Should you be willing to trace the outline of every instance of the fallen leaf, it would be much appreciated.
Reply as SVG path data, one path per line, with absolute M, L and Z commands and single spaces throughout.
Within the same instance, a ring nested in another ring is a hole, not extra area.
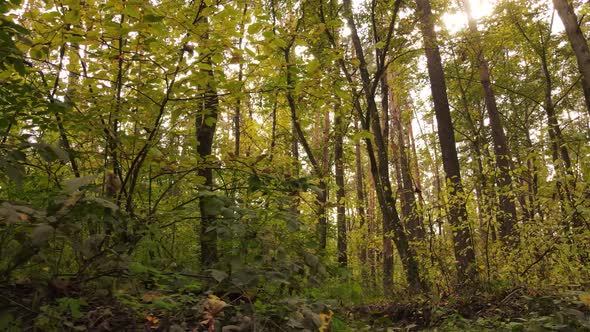
M 329 330 L 331 319 L 333 315 L 333 311 L 329 309 L 328 308 L 328 313 L 320 313 L 319 315 L 322 322 L 322 323 L 319 329 L 320 332 L 325 332 L 329 331 Z

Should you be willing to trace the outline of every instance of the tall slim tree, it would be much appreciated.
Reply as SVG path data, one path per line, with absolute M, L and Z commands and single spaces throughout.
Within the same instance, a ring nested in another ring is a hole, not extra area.
M 423 226 L 415 195 L 414 185 L 412 179 L 412 171 L 410 166 L 409 153 L 406 140 L 406 131 L 402 122 L 402 106 L 399 100 L 398 92 L 394 91 L 393 84 L 395 77 L 391 71 L 387 77 L 387 87 L 389 91 L 388 95 L 390 100 L 389 105 L 391 116 L 392 130 L 392 134 L 396 139 L 391 141 L 392 146 L 395 146 L 396 158 L 399 166 L 398 187 L 401 187 L 401 196 L 402 210 L 405 221 L 404 225 L 408 231 L 412 241 L 416 241 L 423 240 L 425 235 Z
M 344 140 L 343 140 L 345 128 L 341 109 L 338 104 L 334 111 L 334 153 L 335 175 L 335 180 L 337 188 L 336 196 L 337 220 L 337 241 L 338 261 L 341 265 L 346 266 L 348 262 L 347 249 L 347 233 L 346 220 L 345 191 L 344 156 Z
M 569 0 L 553 0 L 554 6 L 565 28 L 571 46 L 576 57 L 579 72 L 582 76 L 582 88 L 584 93 L 587 110 L 590 115 L 590 50 L 586 39 L 580 27 L 580 23 L 575 12 L 572 4 L 570 4 Z
M 473 47 L 475 51 L 477 64 L 479 71 L 479 79 L 484 92 L 484 98 L 490 124 L 492 135 L 496 165 L 498 173 L 496 177 L 496 185 L 499 193 L 498 196 L 500 210 L 497 217 L 500 225 L 500 234 L 503 240 L 512 243 L 516 240 L 515 227 L 517 219 L 516 207 L 514 202 L 512 178 L 511 175 L 512 163 L 508 143 L 496 101 L 495 93 L 491 83 L 489 65 L 485 57 L 480 34 L 478 30 L 477 23 L 472 14 L 471 6 L 469 0 L 463 0 L 463 5 L 468 19 L 468 23 Z
M 406 272 L 406 277 L 411 289 L 416 292 L 422 291 L 426 286 L 420 277 L 416 255 L 410 246 L 407 235 L 396 209 L 396 204 L 389 176 L 389 163 L 387 150 L 375 97 L 378 82 L 387 69 L 384 65 L 385 53 L 382 53 L 378 71 L 375 75 L 376 79 L 372 79 L 368 69 L 368 65 L 363 47 L 352 11 L 352 2 L 347 0 L 343 2 L 344 8 L 344 17 L 351 31 L 351 38 L 356 57 L 359 62 L 359 69 L 367 111 L 365 116 L 358 101 L 354 104 L 360 119 L 364 119 L 363 129 L 371 132 L 374 138 L 375 147 L 370 139 L 365 140 L 371 165 L 371 171 L 383 219 L 384 253 L 384 268 L 383 283 L 386 293 L 391 292 L 393 272 L 393 255 L 392 248 L 388 244 L 391 240 L 391 233 Z M 389 47 L 393 32 L 397 15 L 401 2 L 396 0 L 393 13 L 388 26 L 387 37 L 384 41 L 384 50 Z M 343 71 L 347 71 L 345 66 L 341 66 Z M 349 78 L 350 74 L 344 74 Z
M 445 75 L 443 69 L 431 7 L 429 0 L 416 0 L 420 24 L 423 36 L 423 42 L 425 49 L 431 90 L 438 127 L 438 135 L 447 183 L 447 189 L 449 193 L 449 219 L 453 229 L 453 238 L 454 250 L 457 263 L 459 282 L 463 284 L 473 283 L 476 277 L 475 262 L 475 254 L 469 229 L 465 199 L 454 134 L 454 129 L 451 117 L 446 87 Z
M 206 190 L 213 191 L 213 170 L 210 159 L 212 151 L 213 143 L 219 112 L 219 97 L 217 92 L 216 81 L 212 65 L 212 54 L 208 53 L 204 59 L 204 63 L 208 65 L 201 68 L 200 70 L 208 79 L 203 87 L 202 100 L 198 101 L 196 116 L 196 124 L 197 152 L 200 164 L 198 171 L 198 175 L 205 179 L 203 186 Z M 202 195 L 199 201 L 199 205 L 201 216 L 200 236 L 201 258 L 201 262 L 204 267 L 209 267 L 218 261 L 217 242 L 217 231 L 213 228 L 215 219 L 215 215 L 211 215 L 208 206 L 212 197 L 209 195 Z M 198 18 L 197 24 L 201 23 L 207 26 L 201 38 L 201 42 L 204 50 L 208 45 L 210 39 L 209 24 L 209 18 L 205 16 Z M 205 1 L 202 0 L 199 9 L 201 13 L 206 7 Z

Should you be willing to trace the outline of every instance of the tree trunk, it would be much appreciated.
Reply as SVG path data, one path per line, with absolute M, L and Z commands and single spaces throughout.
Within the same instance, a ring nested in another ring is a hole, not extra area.
M 577 60 L 578 68 L 582 76 L 582 86 L 585 98 L 586 105 L 588 113 L 590 114 L 590 49 L 578 22 L 578 19 L 574 11 L 573 7 L 568 0 L 553 0 L 554 7 L 555 7 L 565 28 L 568 38 L 573 49 Z
M 337 240 L 338 262 L 343 266 L 347 266 L 347 236 L 346 221 L 345 198 L 344 164 L 343 159 L 344 155 L 343 150 L 343 137 L 345 129 L 342 119 L 341 111 L 338 104 L 334 111 L 334 127 L 335 145 L 334 150 L 335 172 L 335 180 L 337 188 L 336 197 L 337 217 Z
M 233 120 L 234 130 L 234 154 L 237 159 L 240 154 L 241 125 L 241 113 L 242 105 L 241 91 L 239 91 L 237 97 L 234 116 Z M 240 36 L 238 40 L 238 49 L 242 51 L 244 32 L 245 21 L 248 8 L 248 4 L 246 3 L 243 10 L 242 15 L 242 19 L 239 26 Z M 240 54 L 239 56 L 238 82 L 241 90 L 243 82 L 243 63 Z
M 320 190 L 316 195 L 316 201 L 318 208 L 318 223 L 316 228 L 318 239 L 318 244 L 320 252 L 325 252 L 327 241 L 327 223 L 326 206 L 328 193 L 326 184 L 324 180 L 324 170 L 316 158 L 304 134 L 297 117 L 297 109 L 293 92 L 295 83 L 292 75 L 293 65 L 290 60 L 291 52 L 294 40 L 291 40 L 291 42 L 284 50 L 284 57 L 286 65 L 286 80 L 288 88 L 286 94 L 287 100 L 291 115 L 291 120 L 293 127 L 295 137 L 293 143 L 293 150 L 295 153 L 300 142 L 309 160 L 315 175 L 320 180 L 318 186 Z
M 213 191 L 213 176 L 210 157 L 212 152 L 213 140 L 216 128 L 219 110 L 219 99 L 215 82 L 215 77 L 213 69 L 200 69 L 209 78 L 204 88 L 203 100 L 199 101 L 198 110 L 196 116 L 196 136 L 198 144 L 197 151 L 201 165 L 198 170 L 198 175 L 206 180 L 203 185 L 205 190 Z M 217 245 L 217 233 L 215 229 L 211 229 L 214 225 L 215 219 L 215 215 L 211 215 L 207 208 L 209 202 L 212 197 L 208 195 L 202 195 L 199 201 L 199 205 L 201 216 L 200 246 L 201 248 L 201 263 L 203 267 L 210 267 L 217 262 L 218 258 Z M 203 61 L 211 67 L 212 65 L 211 56 L 207 56 Z M 205 32 L 202 38 L 204 45 L 209 39 L 209 33 Z M 204 24 L 209 25 L 208 19 L 204 16 L 203 20 Z
M 449 217 L 453 230 L 453 239 L 455 256 L 457 261 L 459 281 L 462 284 L 475 282 L 476 277 L 475 262 L 475 255 L 470 234 L 464 195 L 456 146 L 453 126 L 446 89 L 446 84 L 434 26 L 434 18 L 432 14 L 429 0 L 416 0 L 421 22 L 420 26 L 423 34 L 424 45 L 426 52 L 427 64 L 435 113 L 438 125 L 438 136 L 441 148 L 444 169 L 448 185 L 450 211 Z
M 410 237 L 412 241 L 422 241 L 425 236 L 425 232 L 414 194 L 414 186 L 412 182 L 412 177 L 409 159 L 408 158 L 408 149 L 404 138 L 405 132 L 402 122 L 401 107 L 399 100 L 391 85 L 393 79 L 393 75 L 389 75 L 387 79 L 390 83 L 386 86 L 389 90 L 388 94 L 390 99 L 389 106 L 391 110 L 392 132 L 395 132 L 396 140 L 390 141 L 393 147 L 394 141 L 397 146 L 396 150 L 398 155 L 400 176 L 399 180 L 401 183 L 401 191 L 402 210 L 405 221 L 404 225 L 409 232 Z
M 496 166 L 499 174 L 496 177 L 496 184 L 498 188 L 498 197 L 500 210 L 497 217 L 500 225 L 500 235 L 503 241 L 513 244 L 517 240 L 514 228 L 517 220 L 516 208 L 514 200 L 512 180 L 510 173 L 512 166 L 511 155 L 509 151 L 507 139 L 505 133 L 496 102 L 495 94 L 491 85 L 489 67 L 488 63 L 484 56 L 476 21 L 472 16 L 469 0 L 463 0 L 464 9 L 467 15 L 469 28 L 473 39 L 474 48 L 477 55 L 477 63 L 479 70 L 479 74 L 480 82 L 484 91 L 484 96 L 486 108 L 488 112 L 492 134 Z
M 368 247 L 367 243 L 373 239 L 371 229 L 367 224 L 366 219 L 365 206 L 368 205 L 365 198 L 363 180 L 364 174 L 362 165 L 360 140 L 354 143 L 355 144 L 356 188 L 357 203 L 356 201 L 357 212 L 359 219 L 359 226 L 362 235 L 367 234 L 367 241 L 361 241 L 359 258 L 361 263 L 361 275 L 364 281 L 368 278 L 367 268 L 367 264 L 373 265 L 373 261 L 367 259 L 368 254 Z M 356 120 L 355 123 L 355 132 L 358 132 L 358 125 Z
M 572 163 L 568 149 L 564 142 L 563 136 L 555 112 L 555 107 L 552 97 L 552 81 L 548 67 L 546 50 L 544 47 L 541 53 L 542 70 L 545 80 L 545 103 L 544 107 L 548 120 L 550 144 L 552 152 L 552 158 L 555 169 L 560 174 L 557 178 L 563 178 L 563 181 L 558 179 L 556 182 L 558 194 L 563 204 L 568 205 L 572 211 L 572 217 L 571 219 L 573 226 L 578 227 L 583 226 L 582 216 L 576 210 L 576 205 L 573 192 L 575 191 L 574 173 L 572 167 Z
M 488 180 L 484 172 L 483 161 L 485 158 L 490 159 L 487 148 L 484 147 L 485 143 L 485 139 L 481 134 L 481 125 L 477 126 L 470 112 L 470 104 L 467 98 L 467 91 L 459 79 L 457 83 L 459 91 L 463 115 L 470 131 L 471 131 L 469 140 L 471 144 L 471 148 L 476 165 L 474 171 L 477 180 L 475 185 L 478 214 L 479 227 L 482 239 L 485 239 L 486 251 L 490 232 L 488 232 L 490 224 L 492 212 L 492 207 L 491 202 L 495 201 L 496 195 L 488 189 Z M 460 77 L 459 64 L 455 61 L 454 66 L 457 77 Z
M 359 111 L 359 116 L 363 122 L 363 129 L 368 131 L 370 128 L 374 138 L 375 148 L 373 148 L 373 141 L 368 139 L 365 140 L 370 161 L 372 174 L 379 203 L 383 217 L 384 269 L 383 282 L 385 294 L 391 291 L 393 279 L 393 248 L 391 244 L 391 233 L 406 272 L 406 276 L 410 289 L 414 292 L 420 292 L 426 288 L 419 275 L 418 264 L 415 255 L 409 246 L 408 238 L 395 207 L 395 199 L 393 195 L 389 174 L 387 151 L 375 99 L 374 90 L 368 70 L 361 41 L 352 14 L 352 5 L 350 0 L 345 0 L 343 4 L 345 17 L 351 30 L 351 36 L 355 52 L 360 64 L 359 66 L 363 88 L 367 105 L 367 115 L 368 121 L 363 121 L 364 115 Z M 357 111 L 362 110 L 357 100 L 355 104 Z

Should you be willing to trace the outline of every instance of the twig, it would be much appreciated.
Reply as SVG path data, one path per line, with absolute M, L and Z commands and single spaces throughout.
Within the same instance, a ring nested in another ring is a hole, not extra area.
M 532 267 L 538 263 L 547 255 L 555 249 L 556 248 L 552 246 L 547 249 L 532 263 L 520 274 L 521 277 L 525 275 Z

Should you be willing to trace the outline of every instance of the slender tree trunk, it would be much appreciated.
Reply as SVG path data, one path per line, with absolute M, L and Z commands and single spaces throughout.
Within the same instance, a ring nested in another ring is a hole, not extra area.
M 569 152 L 567 147 L 564 142 L 563 136 L 555 112 L 555 107 L 552 97 L 552 81 L 548 67 L 546 52 L 545 47 L 541 53 L 542 70 L 545 80 L 545 102 L 544 107 L 548 119 L 550 144 L 552 152 L 552 157 L 555 169 L 562 175 L 558 177 L 564 179 L 556 181 L 558 194 L 564 205 L 569 205 L 570 209 L 573 210 L 571 219 L 572 223 L 575 227 L 583 226 L 584 223 L 581 218 L 580 214 L 576 211 L 574 194 L 575 188 L 575 184 L 573 180 L 574 176 Z
M 284 49 L 284 58 L 287 65 L 286 74 L 286 80 L 288 88 L 286 94 L 287 100 L 291 115 L 291 120 L 295 135 L 293 143 L 293 147 L 294 153 L 297 149 L 297 143 L 301 144 L 310 162 L 313 171 L 319 180 L 318 188 L 321 190 L 316 195 L 316 201 L 318 208 L 318 223 L 316 228 L 318 239 L 318 244 L 320 252 L 325 252 L 327 241 L 327 223 L 326 206 L 328 195 L 327 186 L 324 180 L 324 170 L 316 158 L 308 142 L 298 121 L 297 114 L 297 109 L 293 92 L 295 82 L 292 74 L 293 66 L 290 60 L 292 47 L 294 40 L 292 40 L 289 46 Z
M 490 193 L 488 189 L 488 180 L 484 172 L 483 162 L 484 156 L 482 151 L 488 151 L 481 148 L 485 142 L 472 117 L 470 111 L 470 106 L 465 89 L 460 79 L 457 83 L 459 89 L 463 115 L 471 132 L 470 137 L 470 141 L 473 153 L 473 157 L 477 166 L 474 170 L 477 179 L 475 187 L 478 210 L 478 216 L 479 226 L 482 237 L 486 242 L 486 251 L 487 249 L 487 242 L 489 237 L 488 226 L 490 218 L 491 210 L 490 202 L 495 201 L 495 196 Z M 456 62 L 454 66 L 457 77 L 460 77 L 459 66 Z
M 429 0 L 416 0 L 421 23 L 420 25 L 423 35 L 424 45 L 426 52 L 427 64 L 436 118 L 438 125 L 438 134 L 442 155 L 444 168 L 448 185 L 450 212 L 449 218 L 453 229 L 453 239 L 455 255 L 458 265 L 459 283 L 464 284 L 472 284 L 476 280 L 475 255 L 470 234 L 464 195 L 456 146 L 453 126 L 446 89 L 446 82 L 434 27 L 434 18 L 432 14 Z
M 588 113 L 590 114 L 590 50 L 587 42 L 581 29 L 573 7 L 568 0 L 553 0 L 554 6 L 564 25 L 568 38 L 573 49 L 577 60 L 578 69 L 582 76 L 582 86 L 585 98 L 586 105 Z
M 363 88 L 367 105 L 368 121 L 364 121 L 363 129 L 367 130 L 371 129 L 374 138 L 375 149 L 371 140 L 365 140 L 367 147 L 376 192 L 383 218 L 384 268 L 383 282 L 385 294 L 391 293 L 393 278 L 393 248 L 391 244 L 391 233 L 406 272 L 406 276 L 409 287 L 413 292 L 419 292 L 427 288 L 419 276 L 418 264 L 415 254 L 410 246 L 406 232 L 395 207 L 395 201 L 389 176 L 389 162 L 384 138 L 374 94 L 374 88 L 368 71 L 363 49 L 352 13 L 352 5 L 350 0 L 345 0 L 343 4 L 345 17 L 351 30 L 351 36 L 356 55 L 359 61 L 359 66 Z M 355 106 L 357 110 L 361 110 L 358 100 Z M 360 112 L 359 116 L 362 120 L 364 115 Z
M 365 201 L 367 208 L 368 235 L 369 243 L 368 251 L 370 268 L 370 284 L 372 289 L 377 289 L 377 275 L 378 255 L 378 251 L 375 245 L 375 240 L 378 233 L 377 221 L 376 194 L 373 181 L 368 181 L 367 195 L 366 196 Z
M 343 157 L 344 157 L 343 148 L 343 137 L 345 129 L 342 119 L 342 113 L 338 104 L 334 111 L 334 129 L 335 143 L 334 150 L 335 172 L 335 180 L 337 188 L 336 196 L 337 216 L 337 241 L 338 261 L 341 265 L 346 266 L 348 262 L 347 253 L 347 237 L 346 218 L 345 195 L 344 166 Z
M 514 200 L 512 180 L 510 173 L 512 168 L 512 163 L 507 140 L 496 102 L 495 94 L 491 85 L 489 67 L 487 60 L 485 58 L 476 21 L 472 16 L 469 0 L 463 0 L 464 9 L 467 15 L 469 28 L 473 38 L 473 42 L 477 57 L 477 63 L 479 70 L 479 74 L 480 82 L 484 91 L 484 97 L 490 123 L 496 165 L 498 173 L 496 177 L 496 184 L 498 188 L 498 196 L 500 209 L 497 218 L 500 225 L 500 233 L 502 240 L 513 244 L 517 239 L 515 229 L 517 218 L 516 208 Z
M 397 149 L 401 179 L 400 179 L 402 191 L 401 195 L 402 199 L 402 210 L 405 217 L 405 225 L 412 241 L 422 241 L 425 237 L 425 232 L 414 194 L 414 186 L 412 182 L 412 177 L 405 139 L 404 136 L 405 131 L 402 122 L 401 106 L 398 98 L 392 87 L 388 85 L 389 92 L 388 94 L 390 99 L 389 106 L 391 108 L 392 132 L 395 131 Z M 392 74 L 387 78 L 390 83 L 393 81 Z
M 438 234 L 444 236 L 442 224 L 443 224 L 443 215 L 449 215 L 446 205 L 442 189 L 442 184 L 440 170 L 439 153 L 437 149 L 437 145 L 435 140 L 433 137 L 433 147 L 432 170 L 434 174 L 435 178 L 435 189 L 435 194 L 432 200 L 435 202 L 435 206 L 438 211 L 436 221 L 438 228 Z M 434 132 L 438 132 L 435 128 L 433 120 L 431 131 Z M 446 213 L 442 213 L 443 210 Z
M 413 129 L 412 120 L 408 121 L 408 129 L 407 131 L 408 139 L 411 143 L 411 161 L 412 177 L 414 181 L 415 189 L 418 194 L 420 203 L 423 207 L 422 185 L 421 177 L 422 175 L 418 166 L 418 158 L 415 140 Z M 410 108 L 412 104 L 408 103 L 408 111 Z
M 234 127 L 234 154 L 237 159 L 240 154 L 241 125 L 241 119 L 242 99 L 239 91 L 237 98 L 234 117 L 233 121 Z M 248 8 L 248 4 L 246 3 L 243 10 L 242 15 L 242 19 L 239 26 L 240 36 L 238 42 L 238 48 L 241 52 L 242 47 L 244 32 L 244 20 L 245 20 Z M 239 61 L 238 76 L 238 82 L 241 90 L 243 81 L 243 64 L 240 53 L 238 60 Z
M 213 191 L 213 172 L 210 159 L 212 152 L 213 141 L 219 112 L 219 98 L 217 92 L 216 81 L 213 69 L 200 69 L 209 78 L 204 88 L 203 99 L 199 103 L 197 107 L 196 122 L 196 136 L 198 144 L 197 151 L 201 165 L 198 170 L 198 175 L 205 179 L 203 187 L 206 191 Z M 209 195 L 202 195 L 199 201 L 199 205 L 201 216 L 200 240 L 201 254 L 201 263 L 203 267 L 210 267 L 217 262 L 218 258 L 217 243 L 217 234 L 216 230 L 212 228 L 215 222 L 215 215 L 211 215 L 208 206 L 212 197 Z M 203 35 L 201 39 L 205 45 L 209 39 L 209 34 L 207 30 Z M 212 66 L 211 56 L 207 56 L 204 60 L 207 65 Z M 208 18 L 203 16 L 203 24 L 209 25 Z M 200 6 L 204 6 L 202 2 Z
M 58 126 L 59 134 L 61 142 L 60 142 L 68 157 L 72 170 L 74 173 L 75 177 L 80 177 L 80 173 L 75 156 L 74 150 L 72 148 L 64 126 L 63 121 L 59 113 L 56 111 L 55 116 L 56 122 Z M 60 48 L 59 57 L 58 74 L 57 74 L 49 95 L 49 102 L 53 104 L 57 101 L 55 97 L 59 86 L 60 75 L 59 74 L 63 68 L 63 62 L 66 50 L 67 44 L 63 43 Z M 49 83 L 44 80 L 46 85 Z
M 372 261 L 367 259 L 368 253 L 368 247 L 367 242 L 372 241 L 372 234 L 369 230 L 366 220 L 365 206 L 367 206 L 366 197 L 365 199 L 363 180 L 364 174 L 362 164 L 360 140 L 355 143 L 355 156 L 356 196 L 357 200 L 356 204 L 357 212 L 359 219 L 359 227 L 362 235 L 367 234 L 367 241 L 361 241 L 359 257 L 361 264 L 361 275 L 363 280 L 367 280 L 368 275 L 367 264 L 373 265 Z M 355 123 L 355 132 L 358 132 L 358 125 L 356 120 Z
M 278 98 L 277 94 L 275 94 L 273 102 L 273 107 L 271 115 L 272 119 L 271 131 L 271 135 L 270 148 L 269 146 L 270 153 L 269 160 L 272 161 L 274 156 L 276 143 L 276 138 L 277 116 L 277 111 L 278 103 L 277 98 Z

